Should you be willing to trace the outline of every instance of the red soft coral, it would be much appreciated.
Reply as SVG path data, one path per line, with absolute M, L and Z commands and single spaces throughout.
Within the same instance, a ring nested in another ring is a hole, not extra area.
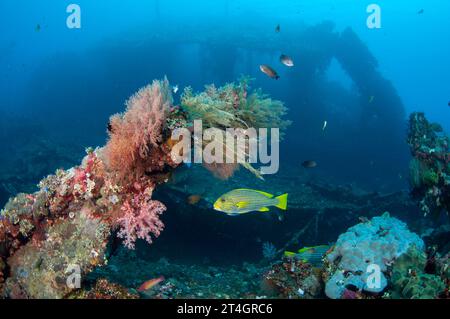
M 112 116 L 110 122 L 110 139 L 105 149 L 105 153 L 109 168 L 117 172 L 119 178 L 125 178 L 131 174 L 135 177 L 142 175 L 146 169 L 146 160 L 151 156 L 151 148 L 157 148 L 162 141 L 163 130 L 166 118 L 172 103 L 171 91 L 167 79 L 163 81 L 154 81 L 152 84 L 141 89 L 126 102 L 127 108 L 125 113 Z
M 124 245 L 130 249 L 135 249 L 135 242 L 138 238 L 146 240 L 150 244 L 152 243 L 151 234 L 156 237 L 158 237 L 165 226 L 159 218 L 159 216 L 167 209 L 161 202 L 154 200 L 149 200 L 148 192 L 145 191 L 136 195 L 132 198 L 124 202 L 121 208 L 123 215 L 117 221 L 120 227 L 118 237 L 124 239 Z

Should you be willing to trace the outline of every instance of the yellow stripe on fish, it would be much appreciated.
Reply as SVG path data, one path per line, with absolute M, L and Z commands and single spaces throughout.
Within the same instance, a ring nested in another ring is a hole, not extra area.
M 219 197 L 214 204 L 214 209 L 225 213 L 232 216 L 255 211 L 264 212 L 269 211 L 269 207 L 274 206 L 285 211 L 287 208 L 287 198 L 288 194 L 284 194 L 276 197 L 272 194 L 257 190 L 241 188 L 233 190 Z
M 300 249 L 295 253 L 296 252 L 286 251 L 284 252 L 284 256 L 290 258 L 295 258 L 304 262 L 307 262 L 312 264 L 315 265 L 322 263 L 322 259 L 325 254 L 329 251 L 331 247 L 328 245 L 317 245 L 319 246 L 305 247 Z

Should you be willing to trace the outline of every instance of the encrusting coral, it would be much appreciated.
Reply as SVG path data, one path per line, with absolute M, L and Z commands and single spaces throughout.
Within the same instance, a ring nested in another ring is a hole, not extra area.
M 340 235 L 332 251 L 326 256 L 325 261 L 327 266 L 325 293 L 330 298 L 337 299 L 342 298 L 346 289 L 351 288 L 356 291 L 377 294 L 381 293 L 388 286 L 388 267 L 398 258 L 407 252 L 410 247 L 415 246 L 419 251 L 424 251 L 424 243 L 418 235 L 409 231 L 406 224 L 395 218 L 391 217 L 386 213 L 381 216 L 356 225 L 348 229 L 346 233 Z M 378 276 L 379 280 L 373 284 L 369 277 L 374 273 L 375 269 L 379 270 Z

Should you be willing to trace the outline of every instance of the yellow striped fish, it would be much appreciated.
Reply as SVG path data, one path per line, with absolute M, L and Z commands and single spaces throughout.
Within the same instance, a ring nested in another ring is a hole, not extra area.
M 276 197 L 274 195 L 261 191 L 250 189 L 235 189 L 219 197 L 214 204 L 214 209 L 225 213 L 229 215 L 233 216 L 255 211 L 264 212 L 270 211 L 269 210 L 270 205 L 286 211 L 287 207 L 287 198 L 288 194 L 284 194 Z
M 284 253 L 284 257 L 295 258 L 304 262 L 306 262 L 310 263 L 314 265 L 321 264 L 323 256 L 329 251 L 331 247 L 328 245 L 318 245 L 320 246 L 306 247 L 300 249 L 296 252 L 285 251 Z

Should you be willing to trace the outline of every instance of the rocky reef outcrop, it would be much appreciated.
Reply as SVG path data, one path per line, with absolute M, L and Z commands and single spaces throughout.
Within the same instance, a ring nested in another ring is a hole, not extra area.
M 424 214 L 438 216 L 442 213 L 449 214 L 450 208 L 450 138 L 444 134 L 442 127 L 438 124 L 429 122 L 423 113 L 412 113 L 409 118 L 409 126 L 408 143 L 413 157 L 410 163 L 410 182 L 413 196 L 419 201 L 420 207 Z
M 172 132 L 178 128 L 192 127 L 192 120 L 209 117 L 214 119 L 210 124 L 215 125 L 224 119 L 217 114 L 227 114 L 228 119 L 256 128 L 281 124 L 285 109 L 282 102 L 270 99 L 259 91 L 250 92 L 246 82 L 227 85 L 223 88 L 207 87 L 206 91 L 195 95 L 185 90 L 183 107 L 174 105 L 168 80 L 164 79 L 143 87 L 127 101 L 125 112 L 111 116 L 108 126 L 109 139 L 104 147 L 86 149 L 86 155 L 79 165 L 66 170 L 60 169 L 40 181 L 38 191 L 29 194 L 21 193 L 10 199 L 0 214 L 0 297 L 13 298 L 64 298 L 73 295 L 74 290 L 80 289 L 84 279 L 95 267 L 107 264 L 112 240 L 111 235 L 116 233 L 125 247 L 133 250 L 137 240 L 144 240 L 150 244 L 161 234 L 165 226 L 160 217 L 167 209 L 163 203 L 153 198 L 155 187 L 167 182 L 173 170 L 181 164 L 171 152 L 178 141 L 172 140 Z M 271 118 L 264 115 L 268 108 L 279 107 Z M 210 111 L 199 115 L 199 110 L 204 108 Z M 231 122 L 218 127 L 224 130 Z M 257 175 L 257 169 L 246 167 Z M 106 283 L 100 290 L 110 289 Z M 187 146 L 191 146 L 190 138 Z
M 422 252 L 425 248 L 424 243 L 419 236 L 409 231 L 405 223 L 386 214 L 356 225 L 350 228 L 338 238 L 333 250 L 326 256 L 327 270 L 328 274 L 325 287 L 325 294 L 332 299 L 341 298 L 347 288 L 354 289 L 371 293 L 381 293 L 388 284 L 388 268 L 398 258 L 407 252 L 410 247 L 414 246 Z
M 118 230 L 127 248 L 134 248 L 134 242 L 139 238 L 150 242 L 160 234 L 164 226 L 158 216 L 165 210 L 164 204 L 152 199 L 153 188 L 164 181 L 168 170 L 177 166 L 170 158 L 171 147 L 166 142 L 169 133 L 166 120 L 172 107 L 171 90 L 167 80 L 157 81 L 142 89 L 127 102 L 126 113 L 114 115 L 109 128 L 110 137 L 108 142 L 103 148 L 89 149 L 81 164 L 67 170 L 58 170 L 41 181 L 37 192 L 30 194 L 19 194 L 8 202 L 0 215 L 0 245 L 1 273 L 0 292 L 3 297 L 16 298 L 63 298 L 80 287 L 83 277 L 95 267 L 107 263 L 107 245 L 111 234 Z

